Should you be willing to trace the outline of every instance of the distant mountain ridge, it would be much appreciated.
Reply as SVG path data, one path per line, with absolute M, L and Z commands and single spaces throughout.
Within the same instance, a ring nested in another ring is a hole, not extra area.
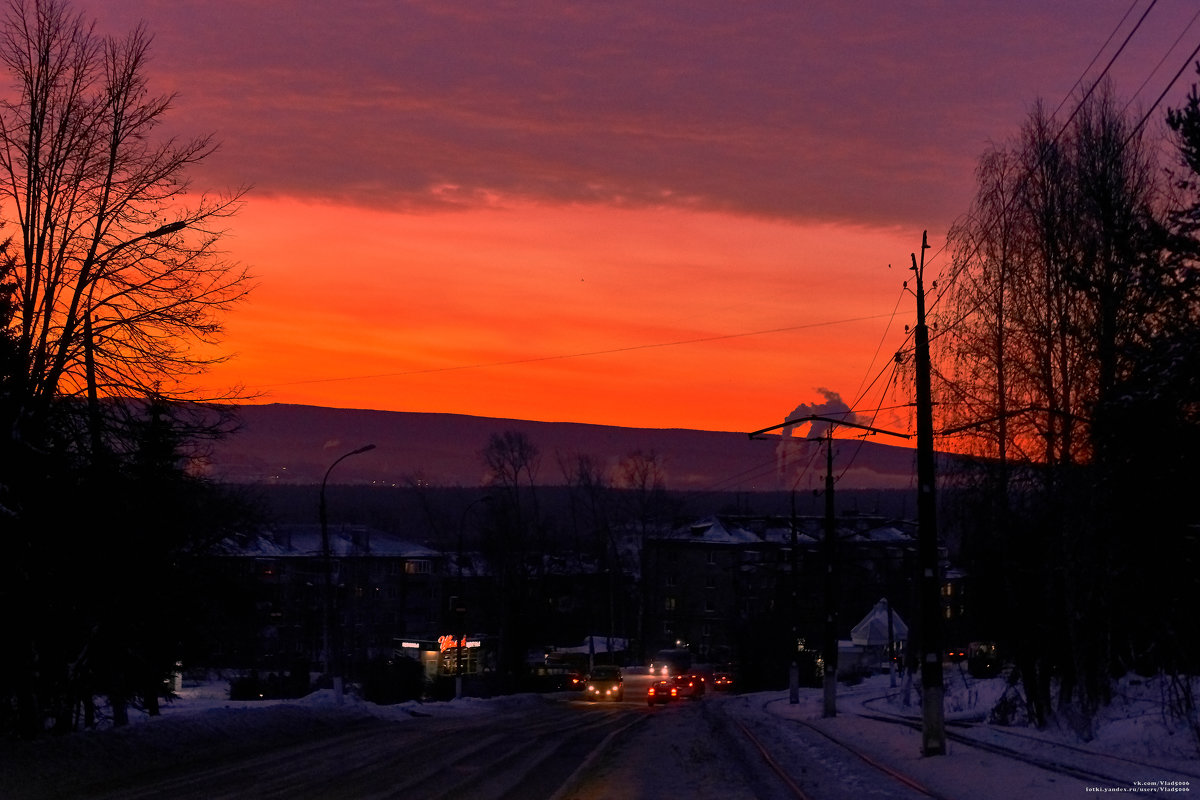
M 335 483 L 405 484 L 418 480 L 432 486 L 479 487 L 487 476 L 481 455 L 491 435 L 514 430 L 525 434 L 541 452 L 537 483 L 551 486 L 564 483 L 560 463 L 575 454 L 588 454 L 608 468 L 630 453 L 655 451 L 662 459 L 668 490 L 770 491 L 817 488 L 823 479 L 823 460 L 810 457 L 819 443 L 791 439 L 785 474 L 780 471 L 779 437 L 751 441 L 745 433 L 671 429 L 630 428 L 566 422 L 543 422 L 434 413 L 357 410 L 286 404 L 246 405 L 239 409 L 240 429 L 227 439 L 215 444 L 206 465 L 207 475 L 222 482 L 260 484 L 318 484 L 337 457 L 366 444 L 377 445 L 373 451 L 343 460 L 329 480 Z M 913 487 L 914 450 L 866 440 L 848 439 L 835 442 L 835 472 L 840 476 L 838 486 L 845 489 L 900 489 Z

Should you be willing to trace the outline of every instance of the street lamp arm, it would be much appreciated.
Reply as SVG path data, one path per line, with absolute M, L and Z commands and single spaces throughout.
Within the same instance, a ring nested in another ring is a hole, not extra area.
M 787 427 L 792 427 L 807 422 L 822 422 L 865 430 L 874 433 L 880 433 L 907 439 L 911 437 L 907 434 L 899 433 L 838 419 L 816 415 L 807 415 L 807 416 L 789 419 L 782 423 L 755 431 L 748 434 L 750 439 L 756 439 L 762 434 L 775 430 Z
M 344 460 L 352 456 L 367 452 L 376 448 L 375 444 L 368 444 L 345 454 L 334 461 L 327 470 L 322 481 L 322 490 L 323 492 L 329 477 L 335 467 Z
M 180 220 L 157 228 L 115 245 L 95 259 L 98 262 L 103 262 L 121 250 L 133 245 L 140 241 L 152 239 L 180 231 L 187 227 L 189 223 L 185 220 Z

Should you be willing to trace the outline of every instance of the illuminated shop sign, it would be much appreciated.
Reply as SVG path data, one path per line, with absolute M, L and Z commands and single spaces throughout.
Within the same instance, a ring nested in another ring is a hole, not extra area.
M 457 639 L 453 636 L 444 635 L 438 638 L 439 647 L 442 652 L 451 649 L 455 649 L 460 646 L 466 648 L 477 648 L 481 646 L 480 640 L 464 639 Z

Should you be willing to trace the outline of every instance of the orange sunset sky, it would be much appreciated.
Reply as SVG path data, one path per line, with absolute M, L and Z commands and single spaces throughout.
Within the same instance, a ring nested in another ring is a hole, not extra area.
M 866 414 L 909 401 L 908 373 L 893 380 L 892 359 L 915 316 L 915 301 L 901 289 L 924 229 L 930 231 L 929 281 L 949 268 L 944 235 L 972 200 L 974 163 L 989 142 L 1009 139 L 1039 96 L 1052 108 L 1072 96 L 1081 77 L 1099 75 L 1150 3 L 1108 0 L 1089 2 L 687 2 L 274 2 L 121 0 L 78 6 L 106 32 L 126 31 L 142 19 L 155 37 L 152 89 L 178 93 L 165 134 L 217 133 L 223 148 L 193 173 L 197 189 L 252 188 L 224 243 L 231 259 L 250 266 L 258 284 L 250 299 L 225 318 L 228 361 L 206 377 L 206 389 L 240 385 L 258 401 L 647 427 L 747 431 L 779 423 L 797 406 L 822 402 L 829 391 Z M 1120 53 L 1110 72 L 1117 94 L 1142 110 L 1155 103 L 1200 38 L 1194 2 L 1161 0 Z M 875 418 L 882 427 L 910 429 L 910 414 L 901 406 Z M 1165 105 L 1181 105 L 1195 73 L 1189 69 L 1166 95 Z M 1147 130 L 1162 131 L 1158 112 Z

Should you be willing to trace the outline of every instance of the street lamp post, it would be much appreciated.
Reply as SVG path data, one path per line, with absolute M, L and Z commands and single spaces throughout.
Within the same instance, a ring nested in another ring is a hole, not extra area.
M 340 658 L 333 657 L 332 650 L 331 634 L 334 627 L 334 607 L 332 595 L 332 567 L 330 541 L 328 532 L 327 511 L 325 490 L 330 475 L 335 467 L 345 459 L 375 449 L 375 444 L 369 444 L 342 455 L 331 464 L 323 477 L 319 497 L 319 517 L 321 533 L 323 565 L 324 569 L 323 618 L 324 673 L 329 674 L 332 670 L 336 701 L 339 705 L 343 702 L 344 690 L 340 666 Z
M 93 276 L 89 281 L 87 303 L 83 313 L 85 377 L 87 386 L 87 403 L 92 451 L 92 458 L 94 464 L 101 449 L 100 416 L 96 374 L 93 324 L 95 315 L 94 296 L 97 277 Z M 118 252 L 140 241 L 154 239 L 180 231 L 188 226 L 188 221 L 181 220 L 157 228 L 115 245 L 94 259 L 93 264 L 102 266 Z

